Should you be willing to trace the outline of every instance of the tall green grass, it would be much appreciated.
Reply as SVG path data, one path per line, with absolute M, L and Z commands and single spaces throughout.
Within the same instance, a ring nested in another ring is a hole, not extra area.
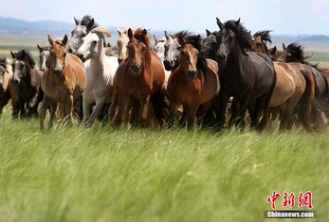
M 166 221 L 170 222 L 195 221 L 282 221 L 264 218 L 264 211 L 271 209 L 267 199 L 274 189 L 281 193 L 285 192 L 293 192 L 298 196 L 299 192 L 312 191 L 314 209 L 318 214 L 318 218 L 310 221 L 329 221 L 329 216 L 329 163 L 329 145 L 328 132 L 309 134 L 303 131 L 271 132 L 258 133 L 249 131 L 241 132 L 234 130 L 218 133 L 196 130 L 189 132 L 182 130 L 140 129 L 115 129 L 97 124 L 90 129 L 80 126 L 64 127 L 56 123 L 52 129 L 42 132 L 38 131 L 38 120 L 30 120 L 13 121 L 8 111 L 0 118 L 0 221 L 46 222 L 50 221 L 69 222 L 114 221 Z M 281 199 L 276 202 L 279 209 L 283 209 Z M 297 206 L 294 210 L 306 210 Z

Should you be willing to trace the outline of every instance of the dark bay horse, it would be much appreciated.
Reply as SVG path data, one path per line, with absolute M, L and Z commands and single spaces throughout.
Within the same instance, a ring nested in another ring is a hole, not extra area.
M 128 50 L 128 58 L 120 63 L 119 67 L 116 72 L 114 79 L 114 90 L 112 98 L 112 102 L 109 113 L 109 118 L 111 121 L 114 116 L 114 124 L 117 126 L 121 125 L 123 115 L 129 104 L 133 104 L 133 114 L 136 115 L 138 125 L 143 126 L 147 126 L 147 118 L 149 110 L 149 104 L 152 103 L 156 115 L 161 125 L 165 124 L 163 118 L 164 112 L 163 95 L 161 91 L 165 76 L 164 69 L 160 58 L 152 48 L 150 44 L 150 39 L 147 33 L 146 29 L 138 29 L 134 32 L 130 29 L 128 29 L 128 33 L 129 41 L 127 46 Z
M 221 89 L 220 94 L 220 110 L 218 114 L 220 128 L 224 126 L 226 106 L 230 97 L 233 96 L 234 100 L 234 107 L 231 118 L 236 125 L 244 126 L 244 119 L 246 111 L 248 108 L 251 121 L 251 127 L 262 130 L 266 125 L 269 113 L 268 107 L 276 82 L 276 75 L 273 63 L 269 56 L 262 53 L 251 52 L 252 46 L 252 38 L 250 34 L 240 23 L 240 19 L 236 21 L 231 20 L 223 24 L 217 19 L 217 23 L 220 29 L 217 35 L 217 46 L 218 50 L 216 54 L 218 64 L 221 69 L 220 74 Z M 261 114 L 263 119 L 260 120 Z
M 40 128 L 44 129 L 44 122 L 46 111 L 49 106 L 51 107 L 51 114 L 49 122 L 50 127 L 52 124 L 58 102 L 60 106 L 59 114 L 62 119 L 67 120 L 72 117 L 73 105 L 82 93 L 86 85 L 86 75 L 83 63 L 81 61 L 78 57 L 66 51 L 66 46 L 68 38 L 65 34 L 63 40 L 53 40 L 48 34 L 48 40 L 51 46 L 50 53 L 47 59 L 46 64 L 47 67 L 42 79 L 42 87 L 45 93 L 42 104 L 42 106 L 39 111 L 40 123 Z
M 207 61 L 203 52 L 201 40 L 201 35 L 189 36 L 185 36 L 188 34 L 181 32 L 179 36 L 179 44 L 181 45 L 179 59 L 179 65 L 172 73 L 169 79 L 168 86 L 168 91 L 170 103 L 169 127 L 173 125 L 175 113 L 182 104 L 183 106 L 184 112 L 187 116 L 188 128 L 193 126 L 200 105 L 203 105 L 200 119 L 206 114 L 212 104 L 214 98 L 218 95 L 220 87 L 218 75 L 217 76 L 218 68 L 217 64 L 213 63 Z M 185 38 L 190 38 L 188 40 L 194 44 L 187 43 Z
M 43 96 L 43 92 L 41 88 L 41 80 L 43 72 L 39 71 L 35 66 L 35 62 L 32 56 L 29 52 L 24 50 L 21 50 L 16 53 L 11 52 L 13 58 L 12 67 L 13 71 L 13 75 L 10 83 L 14 86 L 15 90 L 13 90 L 11 96 L 12 97 L 13 113 L 12 114 L 15 119 L 20 115 L 22 117 L 29 117 L 33 115 L 37 115 L 38 106 L 41 101 Z M 26 108 L 28 112 L 26 114 Z

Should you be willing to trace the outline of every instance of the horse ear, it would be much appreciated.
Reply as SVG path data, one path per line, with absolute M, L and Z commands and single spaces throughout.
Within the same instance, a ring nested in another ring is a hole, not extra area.
M 211 33 L 207 28 L 206 31 L 207 36 L 211 35 Z
M 224 27 L 224 26 L 218 18 L 216 18 L 218 27 L 220 28 L 218 29 L 223 29 Z
M 116 29 L 119 36 L 123 35 L 122 34 L 122 31 L 118 28 Z
M 68 38 L 66 34 L 65 33 L 64 39 L 63 37 L 62 44 L 65 46 L 67 44 L 68 40 Z
M 178 40 L 181 45 L 185 44 L 184 34 L 181 32 L 179 35 Z
M 48 37 L 48 41 L 52 47 L 54 41 L 53 40 L 49 34 Z
M 165 37 L 168 42 L 169 39 L 169 35 L 168 37 L 167 31 L 164 31 Z
M 145 36 L 147 35 L 147 30 L 145 29 L 143 29 L 142 35 Z
M 15 53 L 14 54 L 11 50 L 10 52 L 13 59 L 15 59 L 16 58 Z
M 74 17 L 75 24 L 78 25 L 79 23 L 79 21 Z
M 154 41 L 155 39 L 155 43 L 156 45 L 158 41 L 155 35 L 153 35 Z
M 236 22 L 236 26 L 239 26 L 240 22 L 240 18 L 241 19 L 240 17 Z
M 271 51 L 272 55 L 273 54 L 277 51 L 277 47 L 275 45 Z
M 38 47 L 39 52 L 42 52 L 42 48 L 37 44 L 37 49 Z
M 282 43 L 283 50 L 285 51 L 286 49 L 286 47 L 284 43 Z
M 128 30 L 128 36 L 130 40 L 133 36 L 133 32 L 130 27 Z
M 197 37 L 197 41 L 200 42 L 201 42 L 202 39 L 200 34 L 198 34 Z

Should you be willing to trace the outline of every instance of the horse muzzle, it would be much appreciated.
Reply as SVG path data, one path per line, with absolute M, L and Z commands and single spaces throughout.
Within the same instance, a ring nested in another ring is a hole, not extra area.
M 172 71 L 175 65 L 175 61 L 165 60 L 164 59 L 164 63 L 163 61 L 166 70 L 168 71 Z
M 134 76 L 135 75 L 140 75 L 140 74 L 142 70 L 142 66 L 134 64 L 132 65 L 131 66 L 131 70 Z
M 76 56 L 80 58 L 80 59 L 83 63 L 87 60 L 83 57 L 85 56 L 81 53 L 77 53 Z
M 196 70 L 188 70 L 187 73 L 188 78 L 192 80 L 193 80 L 197 77 L 198 73 L 198 71 Z
M 63 69 L 61 68 L 54 68 L 54 72 L 57 77 L 61 79 L 63 76 Z

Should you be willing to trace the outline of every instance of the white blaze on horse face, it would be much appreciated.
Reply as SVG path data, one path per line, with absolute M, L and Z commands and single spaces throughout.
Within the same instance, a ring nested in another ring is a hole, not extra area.
M 82 55 L 85 60 L 95 56 L 98 57 L 101 52 L 99 51 L 99 47 L 98 47 L 100 40 L 99 36 L 95 33 L 91 33 L 91 31 L 88 35 L 83 38 L 83 42 L 81 46 L 79 48 L 77 52 L 77 55 Z
M 45 50 L 41 52 L 40 57 L 40 65 L 39 63 L 40 67 L 40 70 L 45 70 L 46 68 L 46 63 L 47 59 L 50 54 L 51 53 L 47 50 Z
M 87 28 L 85 26 L 77 25 L 75 29 L 72 32 L 72 36 L 68 43 L 68 49 L 70 49 L 72 53 L 74 53 L 75 54 L 81 45 L 82 43 L 82 39 L 88 34 L 87 32 Z

